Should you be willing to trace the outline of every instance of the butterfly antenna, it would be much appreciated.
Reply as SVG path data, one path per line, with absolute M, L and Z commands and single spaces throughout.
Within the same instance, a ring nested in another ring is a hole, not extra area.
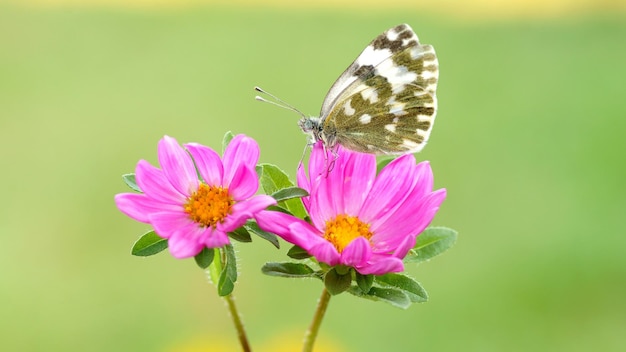
M 293 106 L 285 102 L 279 98 L 272 94 L 266 91 L 259 87 L 254 87 L 255 90 L 272 98 L 275 101 L 265 99 L 265 98 L 259 96 L 255 96 L 255 99 L 262 102 L 269 103 L 276 106 L 295 112 L 302 117 L 306 118 L 307 116 L 299 110 Z

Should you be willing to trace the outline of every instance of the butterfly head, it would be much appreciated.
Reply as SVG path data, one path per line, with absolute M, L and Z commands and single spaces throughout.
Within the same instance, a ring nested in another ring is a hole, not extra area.
M 335 134 L 331 133 L 323 128 L 323 120 L 318 117 L 303 117 L 297 122 L 299 126 L 303 132 L 311 136 L 311 142 L 314 143 L 320 141 L 324 144 L 325 147 L 332 149 L 337 143 Z

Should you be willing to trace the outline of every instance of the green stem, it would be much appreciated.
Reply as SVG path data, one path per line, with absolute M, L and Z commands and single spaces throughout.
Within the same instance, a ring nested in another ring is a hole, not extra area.
M 227 304 L 229 313 L 234 324 L 237 332 L 240 343 L 244 352 L 250 352 L 251 350 L 247 337 L 243 323 L 237 309 L 232 293 L 222 297 Z M 208 273 L 211 280 L 216 286 L 218 285 L 220 274 L 226 262 L 226 257 L 223 248 L 220 248 L 216 254 L 212 263 L 208 269 Z
M 234 298 L 231 293 L 223 297 L 226 302 L 228 306 L 228 309 L 236 329 L 238 336 L 242 349 L 242 351 L 246 352 L 250 352 L 251 350 L 242 321 L 239 314 L 235 304 Z
M 314 317 L 309 328 L 306 332 L 302 352 L 312 352 L 314 343 L 316 339 L 321 323 L 326 311 L 331 296 L 325 288 L 324 288 L 320 297 Z

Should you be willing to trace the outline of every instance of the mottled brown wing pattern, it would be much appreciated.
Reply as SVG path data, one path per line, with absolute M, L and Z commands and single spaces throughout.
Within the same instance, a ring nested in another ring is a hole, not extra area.
M 329 95 L 341 80 L 350 84 L 343 83 L 342 90 L 337 97 L 327 97 L 322 109 L 321 124 L 321 133 L 328 147 L 340 144 L 349 149 L 361 152 L 381 154 L 401 154 L 418 152 L 422 149 L 429 137 L 436 113 L 437 103 L 435 92 L 438 78 L 438 64 L 436 55 L 432 46 L 419 44 L 417 37 L 408 25 L 400 25 L 387 31 L 376 38 L 344 73 L 331 89 Z M 377 63 L 371 66 L 368 62 Z M 328 106 L 329 100 L 333 104 Z

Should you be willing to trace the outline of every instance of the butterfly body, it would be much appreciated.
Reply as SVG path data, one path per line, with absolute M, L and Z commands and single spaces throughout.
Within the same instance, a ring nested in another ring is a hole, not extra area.
M 299 122 L 301 129 L 310 134 L 313 141 L 322 141 L 327 148 L 332 149 L 338 144 L 355 151 L 378 154 L 402 154 L 419 152 L 428 140 L 436 114 L 437 102 L 435 93 L 438 79 L 438 62 L 433 46 L 420 44 L 416 35 L 408 25 L 402 24 L 388 30 L 375 38 L 335 82 L 325 97 L 319 117 L 303 117 Z

